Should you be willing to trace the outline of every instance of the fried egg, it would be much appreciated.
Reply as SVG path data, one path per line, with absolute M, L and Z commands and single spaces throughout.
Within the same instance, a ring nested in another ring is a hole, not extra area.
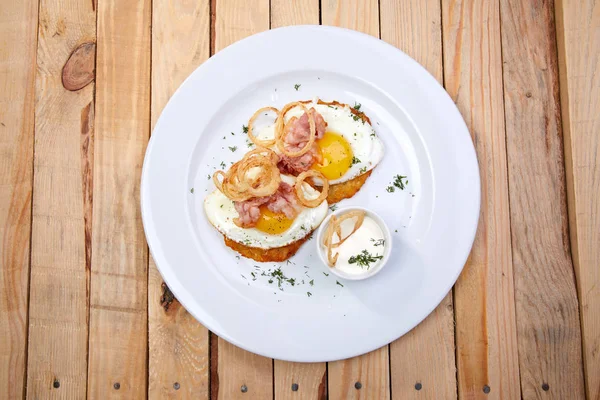
M 384 152 L 383 145 L 370 123 L 354 113 L 349 105 L 336 103 L 326 104 L 316 99 L 304 105 L 308 109 L 313 108 L 322 115 L 323 119 L 327 122 L 327 128 L 324 136 L 316 141 L 322 159 L 321 163 L 315 163 L 311 168 L 321 172 L 328 180 L 330 184 L 342 183 L 353 179 L 373 169 L 382 159 Z M 274 138 L 274 126 L 270 125 L 258 130 L 257 137 L 264 140 Z M 295 107 L 286 112 L 285 123 L 294 116 L 299 118 L 305 112 L 299 107 Z M 277 148 L 273 146 L 274 151 L 279 152 Z
M 325 200 L 318 206 L 314 208 L 303 207 L 294 220 L 289 219 L 283 214 L 275 213 L 262 206 L 260 207 L 261 215 L 257 225 L 252 228 L 241 228 L 232 221 L 239 216 L 232 201 L 219 190 L 215 190 L 205 198 L 204 205 L 205 212 L 209 221 L 218 231 L 229 239 L 247 246 L 265 249 L 283 247 L 304 238 L 320 225 L 328 212 L 328 204 Z M 319 192 L 306 183 L 302 186 L 307 199 L 314 199 L 319 196 Z M 293 186 L 296 181 L 295 177 L 283 175 L 281 177 L 283 181 Z

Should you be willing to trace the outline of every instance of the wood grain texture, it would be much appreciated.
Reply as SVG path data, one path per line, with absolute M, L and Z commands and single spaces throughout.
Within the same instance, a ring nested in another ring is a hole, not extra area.
M 175 300 L 166 309 L 161 305 L 162 287 L 163 281 L 152 259 L 150 259 L 148 289 L 149 359 L 149 384 L 148 395 L 149 399 L 181 398 L 208 399 L 209 363 L 209 331 L 199 323 Z M 151 117 L 153 127 L 162 110 L 173 93 L 190 73 L 210 56 L 210 26 L 209 1 L 183 0 L 153 0 L 152 45 L 152 94 Z
M 452 293 L 449 293 L 431 315 L 414 329 L 390 345 L 391 391 L 394 397 L 405 399 L 451 399 L 457 397 L 454 331 L 454 319 Z M 407 1 L 381 0 L 381 39 L 401 49 L 421 64 L 442 84 L 443 79 L 442 72 L 442 44 L 441 9 L 439 0 L 411 0 Z M 422 385 L 418 391 L 414 386 L 418 384 Z
M 124 1 L 104 0 L 98 2 L 96 100 L 96 129 L 94 167 L 94 193 L 90 319 L 88 394 L 90 398 L 119 397 L 129 399 L 146 397 L 147 392 L 147 282 L 148 253 L 143 231 L 139 207 L 139 184 L 144 153 L 149 135 L 150 117 L 150 32 L 151 1 L 147 0 Z
M 313 24 L 319 24 L 319 0 L 271 0 L 270 8 L 271 20 L 271 28 L 276 28 L 290 25 Z
M 445 87 L 461 112 L 473 137 L 479 164 L 481 179 L 481 209 L 477 234 L 471 254 L 455 287 L 456 351 L 458 371 L 458 394 L 461 399 L 484 398 L 484 389 L 489 392 L 485 399 L 520 399 L 518 353 L 517 346 L 511 246 L 502 81 L 502 65 L 499 6 L 498 0 L 442 0 L 444 68 Z
M 378 0 L 321 0 L 321 10 L 322 24 L 347 28 L 355 30 L 372 35 L 379 38 L 379 13 Z
M 390 390 L 389 371 L 388 346 L 386 346 L 367 354 L 347 360 L 332 362 L 328 363 L 328 391 L 330 400 L 343 400 L 362 399 L 366 400 L 375 399 L 383 400 L 391 398 Z
M 216 397 L 226 400 L 241 398 L 265 399 L 273 397 L 273 360 L 240 349 L 218 337 L 218 346 L 217 357 L 213 358 L 217 366 L 217 374 L 211 373 L 211 398 Z M 260 0 L 249 2 L 242 0 L 216 0 L 214 21 L 215 37 L 215 52 L 219 51 L 230 44 L 256 33 L 267 30 L 270 26 L 269 7 L 269 0 Z M 244 384 L 248 391 L 244 394 L 241 389 Z
M 274 375 L 275 399 L 327 399 L 327 382 L 326 363 L 296 363 L 274 360 Z M 271 0 L 271 27 L 276 28 L 289 25 L 308 24 L 319 24 L 319 0 Z M 291 390 L 294 384 L 298 385 L 296 391 Z
M 522 394 L 524 398 L 584 399 L 584 389 L 578 304 L 569 244 L 562 135 L 558 91 L 558 73 L 553 8 L 551 2 L 522 2 L 514 0 L 501 1 L 502 43 L 504 66 L 504 88 L 512 234 L 512 244 L 516 294 L 519 358 Z M 542 389 L 544 384 L 549 385 L 549 392 Z
M 35 147 L 29 323 L 29 346 L 27 395 L 31 398 L 82 398 L 86 397 L 87 379 L 89 284 L 90 275 L 89 254 L 92 203 L 91 191 L 93 154 L 94 116 L 94 84 L 75 92 L 66 91 L 62 82 L 62 69 L 74 49 L 83 43 L 96 42 L 96 16 L 90 1 L 76 0 L 63 1 L 44 0 L 39 3 L 39 32 L 37 57 Z M 55 389 L 55 380 L 60 386 Z
M 0 399 L 22 398 L 24 391 L 26 367 L 28 308 L 28 284 L 29 280 L 32 185 L 32 175 L 34 132 L 34 104 L 38 14 L 38 0 L 0 3 L 0 282 Z
M 269 399 L 273 398 L 273 361 L 271 359 L 254 354 L 239 348 L 219 338 L 218 349 L 218 399 L 226 400 L 241 399 Z
M 389 350 L 387 345 L 370 353 L 351 359 L 329 363 L 328 376 L 328 390 L 330 399 L 370 399 L 374 398 L 385 399 L 390 397 L 389 378 Z M 377 0 L 362 1 L 358 0 L 345 1 L 339 0 L 323 0 L 321 4 L 321 15 L 323 25 L 333 25 L 357 30 L 379 38 L 379 6 Z M 358 390 L 354 388 L 355 382 L 361 382 L 362 388 Z
M 600 267 L 600 202 L 597 197 L 600 192 L 600 99 L 600 16 L 600 1 L 592 0 L 581 1 L 557 0 L 556 5 L 556 14 L 563 132 L 565 140 L 565 159 L 570 225 L 571 247 L 577 280 L 582 331 L 585 378 L 587 399 L 600 400 Z

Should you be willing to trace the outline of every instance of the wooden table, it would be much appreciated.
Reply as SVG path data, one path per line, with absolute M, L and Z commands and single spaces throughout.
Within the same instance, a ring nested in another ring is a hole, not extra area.
M 600 93 L 600 0 L 409 0 L 36 0 L 0 1 L 0 398 L 122 398 L 363 399 L 600 399 Z M 305 364 L 274 361 L 239 349 L 212 334 L 194 320 L 161 286 L 162 280 L 148 254 L 139 209 L 140 170 L 151 129 L 166 102 L 185 77 L 212 54 L 248 35 L 287 24 L 318 24 L 344 26 L 374 35 L 400 48 L 424 65 L 446 87 L 468 124 L 479 158 L 482 187 L 482 208 L 478 233 L 470 259 L 452 292 L 426 320 L 406 336 L 370 354 L 340 362 Z M 60 76 L 73 51 L 83 44 L 70 62 L 64 84 Z

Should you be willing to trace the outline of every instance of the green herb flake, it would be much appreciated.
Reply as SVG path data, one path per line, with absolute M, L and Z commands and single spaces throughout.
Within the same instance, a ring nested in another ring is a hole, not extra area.
M 294 87 L 294 88 L 297 92 L 301 86 L 301 84 L 295 84 Z
M 359 171 L 360 174 L 362 174 L 366 173 L 367 169 L 366 165 L 365 167 L 362 167 Z
M 360 118 L 360 116 L 353 114 L 352 113 L 352 117 L 354 121 L 358 121 Z
M 230 132 L 232 136 L 235 136 L 235 133 L 234 132 Z
M 227 147 L 229 148 L 231 152 L 235 152 L 237 150 L 237 146 L 231 146 Z
M 340 282 L 336 280 L 336 284 L 342 287 L 344 287 L 344 285 L 340 283 Z
M 224 168 L 222 169 L 226 168 L 226 164 L 222 161 L 220 164 L 221 168 Z
M 250 148 L 254 146 L 254 143 L 248 139 L 246 139 L 247 147 Z
M 353 107 L 356 111 L 360 111 L 361 105 L 360 103 L 356 103 L 355 101 L 355 105 Z
M 408 180 L 406 176 L 396 175 L 394 178 L 394 180 L 393 185 L 401 190 L 404 190 L 406 185 L 408 184 Z
M 373 238 L 371 238 L 370 241 L 374 243 L 373 244 L 375 247 L 380 246 L 384 246 L 385 244 L 385 239 L 379 239 L 377 240 Z
M 329 276 L 329 273 L 327 273 L 323 272 L 323 273 L 326 277 Z
M 310 297 L 312 296 L 312 293 L 311 292 L 307 292 L 307 296 Z
M 310 286 L 314 286 L 314 279 L 310 280 L 312 281 L 309 281 Z
M 334 205 L 329 206 L 329 208 L 332 212 L 336 210 L 337 210 L 338 206 L 336 204 L 332 204 Z
M 356 264 L 362 268 L 366 267 L 369 269 L 371 263 L 375 263 L 383 258 L 383 256 L 374 256 L 366 250 L 362 250 L 362 252 L 355 256 L 351 256 L 348 261 L 351 264 Z
M 391 193 L 395 191 L 395 187 L 393 186 L 388 186 L 386 189 L 387 192 Z
M 194 189 L 193 186 L 190 190 L 190 193 L 193 194 L 194 193 Z
M 242 129 L 244 133 L 248 133 L 248 126 L 244 125 L 243 125 Z
M 352 160 L 352 164 L 350 165 L 354 165 L 356 164 L 361 163 L 361 160 L 353 156 Z

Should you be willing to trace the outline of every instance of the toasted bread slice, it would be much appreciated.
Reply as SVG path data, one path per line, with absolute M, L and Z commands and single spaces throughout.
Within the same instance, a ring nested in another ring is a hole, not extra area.
M 226 245 L 243 256 L 259 262 L 281 262 L 286 260 L 293 256 L 297 252 L 304 242 L 306 242 L 311 237 L 312 232 L 303 238 L 288 245 L 282 247 L 267 249 L 258 248 L 254 247 L 250 247 L 234 241 L 224 236 L 224 241 Z

